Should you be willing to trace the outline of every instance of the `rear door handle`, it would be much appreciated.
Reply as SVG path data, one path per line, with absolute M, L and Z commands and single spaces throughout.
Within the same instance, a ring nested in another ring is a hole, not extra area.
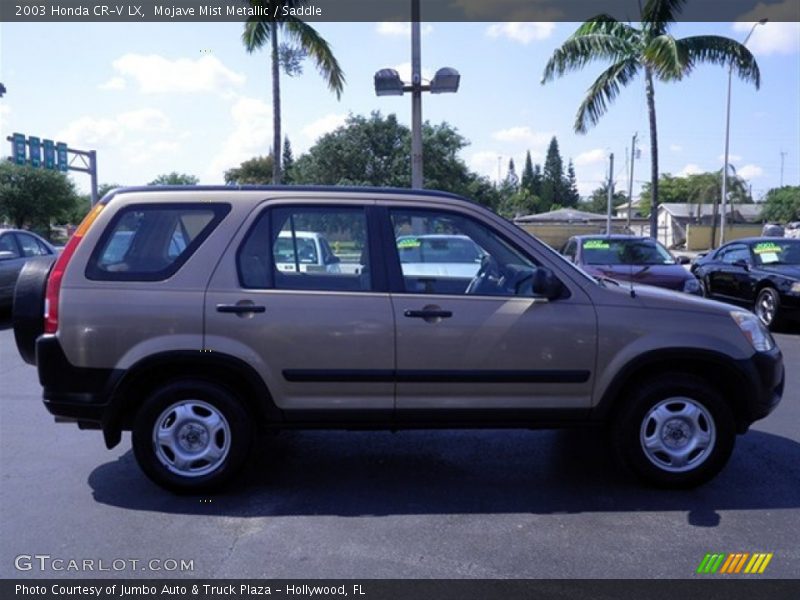
M 229 304 L 217 304 L 216 307 L 217 312 L 224 313 L 242 314 L 253 313 L 264 313 L 266 309 L 265 306 L 261 306 L 250 304 L 237 304 L 233 305 Z
M 421 318 L 426 320 L 431 319 L 435 319 L 452 318 L 452 311 L 437 309 L 432 309 L 414 310 L 408 309 L 404 311 L 404 317 L 415 318 Z

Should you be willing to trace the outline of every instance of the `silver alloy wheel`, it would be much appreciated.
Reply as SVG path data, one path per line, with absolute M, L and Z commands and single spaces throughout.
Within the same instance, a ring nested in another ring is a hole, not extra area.
M 662 470 L 675 473 L 685 472 L 695 469 L 709 457 L 716 444 L 716 428 L 713 418 L 705 406 L 693 399 L 686 397 L 671 397 L 656 404 L 646 415 L 642 421 L 640 432 L 640 442 L 645 455 L 649 461 Z
M 201 400 L 182 400 L 165 409 L 155 422 L 153 429 L 153 440 L 155 455 L 159 462 L 170 471 L 183 477 L 200 477 L 212 472 L 220 466 L 227 457 L 230 449 L 231 439 L 230 427 L 224 415 L 214 406 Z
M 755 312 L 764 325 L 768 326 L 771 325 L 774 320 L 777 309 L 774 292 L 772 292 L 770 288 L 766 288 L 759 293 L 755 306 Z

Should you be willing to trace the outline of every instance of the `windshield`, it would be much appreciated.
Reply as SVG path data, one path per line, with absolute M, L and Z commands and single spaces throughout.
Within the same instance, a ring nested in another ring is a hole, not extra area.
M 651 239 L 599 239 L 587 239 L 583 241 L 582 263 L 590 265 L 674 265 L 675 261 L 668 251 L 660 244 Z
M 800 241 L 784 240 L 772 240 L 765 242 L 758 242 L 753 247 L 756 263 L 760 265 L 800 265 Z

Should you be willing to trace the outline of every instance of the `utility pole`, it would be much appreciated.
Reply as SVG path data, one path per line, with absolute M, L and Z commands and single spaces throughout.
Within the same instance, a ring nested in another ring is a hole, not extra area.
M 781 160 L 780 177 L 780 187 L 783 187 L 784 183 L 784 160 L 787 153 L 783 151 L 780 151 Z
M 422 105 L 421 55 L 420 0 L 412 0 L 411 17 L 411 52 L 412 80 L 411 84 L 412 106 L 412 176 L 411 189 L 423 189 L 423 183 Z
M 613 200 L 613 175 L 614 155 L 612 152 L 609 157 L 609 169 L 608 190 L 607 213 L 607 235 L 611 235 L 611 222 L 612 218 L 611 216 Z
M 632 136 L 630 172 L 628 191 L 629 205 L 627 216 L 627 221 L 626 226 L 629 231 L 630 229 L 632 209 L 632 192 L 634 173 L 634 167 L 636 151 L 636 146 L 638 131 Z

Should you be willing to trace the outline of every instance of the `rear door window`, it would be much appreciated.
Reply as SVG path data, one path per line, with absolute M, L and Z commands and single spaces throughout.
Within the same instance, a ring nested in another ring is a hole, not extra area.
M 86 271 L 87 278 L 95 280 L 157 281 L 165 279 L 173 275 L 197 249 L 230 209 L 229 205 L 221 204 L 188 204 L 132 205 L 121 210 L 110 223 L 94 250 Z
M 51 254 L 49 249 L 37 239 L 30 235 L 22 233 L 17 233 L 17 238 L 22 249 L 24 256 L 28 257 L 39 256 L 45 256 Z

